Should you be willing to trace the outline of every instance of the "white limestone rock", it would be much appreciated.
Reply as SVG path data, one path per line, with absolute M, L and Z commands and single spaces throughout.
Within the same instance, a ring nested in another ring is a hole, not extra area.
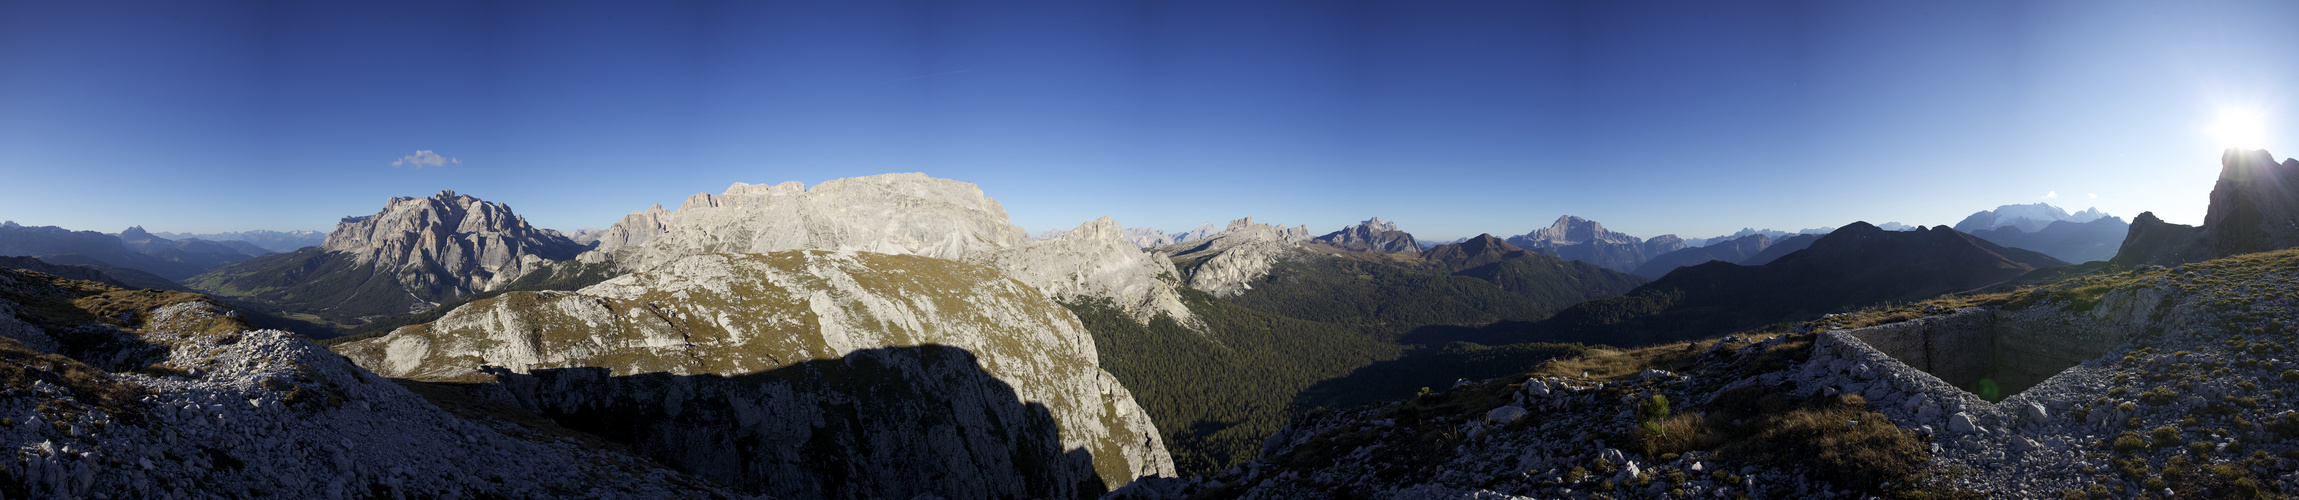
M 676 211 L 662 211 L 659 206 L 632 214 L 603 232 L 589 261 L 612 261 L 624 271 L 648 270 L 688 256 L 718 253 L 763 253 L 788 250 L 860 251 L 930 257 L 993 266 L 1059 300 L 1103 297 L 1141 321 L 1166 313 L 1189 325 L 1195 320 L 1180 304 L 1173 284 L 1158 277 L 1173 274 L 1172 267 L 1128 242 L 1114 222 L 1104 219 L 1088 223 L 1073 232 L 1041 241 L 1031 241 L 1021 228 L 1010 223 L 1002 205 L 971 183 L 904 173 L 831 180 L 810 189 L 795 181 L 770 186 L 735 183 L 722 194 L 695 194 Z
M 568 260 L 580 251 L 579 245 L 556 232 L 534 228 L 504 204 L 484 201 L 475 197 L 444 191 L 427 198 L 397 197 L 389 199 L 383 209 L 375 215 L 344 218 L 320 247 L 326 251 L 348 253 L 356 264 L 374 264 L 379 270 L 440 269 L 457 281 L 450 283 L 402 283 L 413 290 L 442 285 L 453 291 L 442 297 L 421 297 L 432 301 L 501 287 L 533 269 L 521 258 L 531 255 L 553 260 Z M 408 277 L 428 277 L 429 273 L 394 273 Z
M 1250 216 L 1230 222 L 1227 229 L 1201 243 L 1179 244 L 1159 250 L 1185 269 L 1183 279 L 1188 286 L 1221 297 L 1237 295 L 1250 289 L 1250 282 L 1265 277 L 1280 259 L 1291 258 L 1300 252 L 1300 243 L 1309 239 L 1305 226 L 1292 228 L 1255 223 Z
M 1173 465 L 1154 426 L 1127 390 L 1099 366 L 1094 341 L 1067 309 L 996 269 L 934 258 L 866 252 L 780 251 L 769 254 L 693 255 L 574 292 L 519 292 L 470 303 L 431 323 L 338 347 L 348 358 L 388 376 L 433 380 L 501 379 L 523 406 L 575 415 L 639 411 L 662 415 L 633 448 L 732 485 L 778 496 L 809 496 L 813 488 L 839 487 L 954 496 L 1069 496 L 1080 480 L 1097 480 L 1111 489 L 1142 475 L 1174 475 Z M 833 432 L 853 467 L 834 471 L 805 455 L 808 434 Z M 1025 480 L 1017 464 L 1004 459 L 950 462 L 944 457 L 979 452 L 998 457 L 1033 456 L 1045 463 L 1047 481 Z M 882 374 L 869 377 L 816 375 L 848 370 Z M 819 430 L 824 419 L 842 419 L 839 429 Z M 966 479 L 929 484 L 926 475 Z M 1105 243 L 1126 246 L 1109 232 Z M 1092 223 L 1071 236 L 1094 232 Z

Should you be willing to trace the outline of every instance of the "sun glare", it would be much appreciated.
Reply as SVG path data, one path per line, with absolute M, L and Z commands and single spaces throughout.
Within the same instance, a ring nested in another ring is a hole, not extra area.
M 2265 147 L 2267 139 L 2266 120 L 2264 114 L 2255 110 L 2230 108 L 2220 110 L 2214 123 L 2204 130 L 2220 148 L 2236 148 L 2255 149 Z

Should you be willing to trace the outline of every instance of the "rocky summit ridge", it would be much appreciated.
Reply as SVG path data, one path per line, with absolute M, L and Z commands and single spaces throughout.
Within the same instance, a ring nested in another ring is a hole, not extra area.
M 386 376 L 445 381 L 494 381 L 507 388 L 496 394 L 581 429 L 590 426 L 649 457 L 744 489 L 783 498 L 984 497 L 1070 498 L 1122 485 L 1138 476 L 1175 474 L 1160 435 L 1127 390 L 1099 366 L 1095 342 L 1069 310 L 993 268 L 915 255 L 848 251 L 788 250 L 764 253 L 693 255 L 572 292 L 515 292 L 462 306 L 434 322 L 338 347 L 347 357 Z M 1071 233 L 1099 232 L 1112 245 L 1115 225 L 1102 219 Z M 615 430 L 619 418 L 646 415 L 645 428 Z
M 1411 235 L 1401 230 L 1392 222 L 1376 217 L 1368 220 L 1316 238 L 1313 241 L 1349 251 L 1388 253 L 1409 252 L 1417 252 L 1421 251 L 1420 244 Z
M 2222 154 L 2222 170 L 2210 196 L 2210 203 L 2201 227 L 2164 222 L 2150 212 L 2134 218 L 2125 239 L 2111 263 L 2127 267 L 2143 265 L 2170 265 L 2214 259 L 2233 255 L 2299 246 L 2299 159 L 2287 159 L 2278 163 L 2267 150 L 2229 149 Z
M 1021 228 L 1010 223 L 1003 207 L 971 183 L 929 177 L 918 172 L 830 180 L 810 188 L 796 181 L 773 185 L 732 184 L 723 195 L 696 194 L 673 212 L 657 206 L 631 214 L 598 235 L 595 250 L 581 258 L 586 261 L 610 261 L 624 270 L 645 270 L 689 256 L 717 253 L 762 253 L 789 250 L 861 251 L 922 256 L 994 266 L 1060 300 L 1109 299 L 1143 322 L 1162 313 L 1186 322 L 1192 317 L 1171 285 L 1160 277 L 1174 275 L 1171 264 L 1153 258 L 1126 239 L 1114 222 L 1096 221 L 1080 227 L 1093 230 L 1033 242 Z
M 1278 261 L 1300 251 L 1300 244 L 1311 239 L 1305 225 L 1293 227 L 1256 223 L 1251 216 L 1231 221 L 1224 230 L 1212 237 L 1179 243 L 1158 250 L 1182 269 L 1182 279 L 1188 286 L 1220 297 L 1237 295 L 1251 289 L 1250 282 L 1265 276 Z

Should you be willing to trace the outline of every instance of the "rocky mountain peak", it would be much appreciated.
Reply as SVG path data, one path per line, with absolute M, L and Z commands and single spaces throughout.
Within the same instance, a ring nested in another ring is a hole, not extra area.
M 2275 161 L 2273 155 L 2265 150 L 2229 149 L 2222 154 L 2222 172 L 2210 196 L 2210 204 L 2202 225 L 2198 227 L 2167 223 L 2149 213 L 2144 213 L 2131 223 L 2125 241 L 2112 262 L 2128 265 L 2148 264 L 2171 265 L 2299 246 L 2299 160 Z
M 359 264 L 372 264 L 381 271 L 414 268 L 443 270 L 450 283 L 421 283 L 421 288 L 442 289 L 446 298 L 484 290 L 522 275 L 531 264 L 521 262 L 526 255 L 555 260 L 569 259 L 581 250 L 579 245 L 561 235 L 532 227 L 506 205 L 446 190 L 427 198 L 397 197 L 389 199 L 382 210 L 372 215 L 345 218 L 320 246 L 324 251 L 347 253 Z
M 1394 222 L 1384 220 L 1379 217 L 1371 217 L 1359 225 L 1372 229 L 1383 231 L 1399 231 Z
M 133 243 L 153 240 L 158 238 L 139 226 L 132 226 L 120 232 L 119 237 L 123 242 Z
M 1659 247 L 1649 248 L 1643 239 L 1605 229 L 1600 223 L 1575 216 L 1568 215 L 1560 217 L 1550 226 L 1508 238 L 1508 243 L 1527 250 L 1567 259 L 1587 262 L 1618 271 L 1628 272 L 1643 264 L 1653 255 L 1683 248 L 1687 243 L 1671 236 L 1671 241 L 1665 239 Z
M 1420 244 L 1409 234 L 1399 230 L 1394 223 L 1375 217 L 1360 224 L 1343 228 L 1339 231 L 1315 238 L 1314 241 L 1346 250 L 1387 253 L 1420 251 Z
M 1641 239 L 1621 233 L 1610 231 L 1604 228 L 1601 223 L 1576 216 L 1566 215 L 1560 217 L 1550 226 L 1535 230 L 1519 238 L 1524 240 L 1545 242 L 1546 245 L 1556 246 L 1595 242 L 1642 244 Z

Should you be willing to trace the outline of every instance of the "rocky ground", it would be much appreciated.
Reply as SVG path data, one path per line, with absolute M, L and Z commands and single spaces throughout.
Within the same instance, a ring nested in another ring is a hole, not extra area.
M 197 295 L 145 290 L 136 291 L 0 269 L 0 365 L 7 397 L 0 399 L 0 443 L 17 451 L 10 460 L 0 460 L 0 496 L 11 498 L 482 498 L 733 498 L 722 489 L 585 440 L 496 419 L 465 419 L 290 332 L 248 329 L 233 312 Z
M 1548 362 L 1526 377 L 1468 382 L 1398 402 L 1307 414 L 1267 441 L 1261 460 L 1208 477 L 1140 481 L 1111 498 L 1939 498 L 2259 498 L 2299 493 L 2299 404 L 2286 394 L 2299 389 L 2299 333 L 2289 326 L 2299 320 L 2299 251 L 2282 251 L 2181 266 L 2091 276 L 2013 293 L 1948 298 L 1727 337 Z M 1955 314 L 1996 314 L 2009 329 L 2053 325 L 2072 335 L 2118 335 L 2113 348 L 2001 401 L 1990 402 L 1888 356 L 1859 337 L 1883 328 L 1930 329 Z

